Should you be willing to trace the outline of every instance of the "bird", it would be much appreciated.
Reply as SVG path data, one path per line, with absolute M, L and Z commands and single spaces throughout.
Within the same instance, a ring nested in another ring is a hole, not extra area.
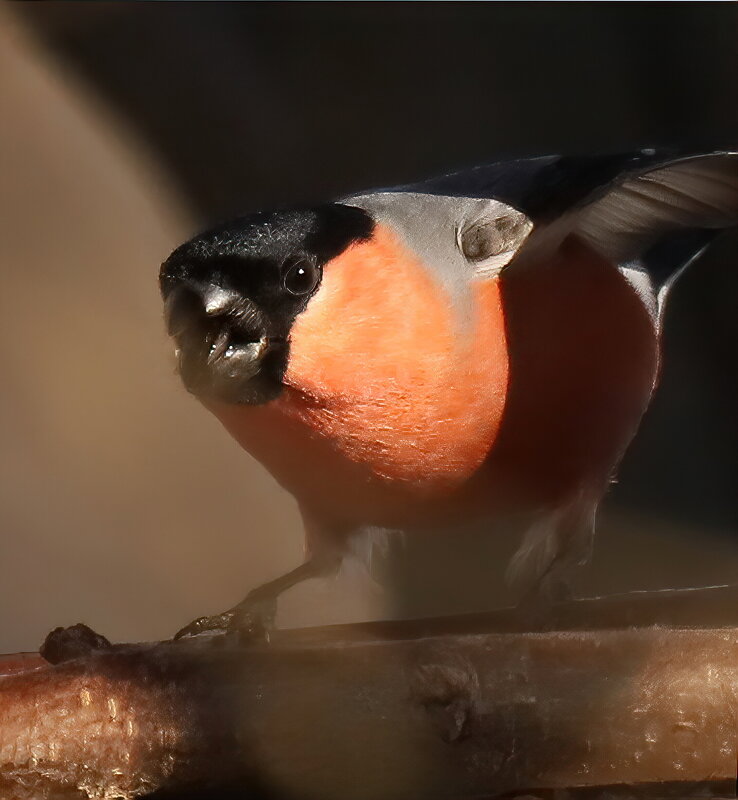
M 425 528 L 475 519 L 492 521 L 525 509 L 519 545 L 506 570 L 520 597 L 550 603 L 570 596 L 572 574 L 591 554 L 596 513 L 658 384 L 663 309 L 673 283 L 721 231 L 738 225 L 738 151 L 647 148 L 628 152 L 585 155 L 553 155 L 505 160 L 401 186 L 365 191 L 320 204 L 252 213 L 212 227 L 176 248 L 161 266 L 160 285 L 168 333 L 173 339 L 180 379 L 244 449 L 254 456 L 297 501 L 305 531 L 305 560 L 294 569 L 254 590 L 226 612 L 198 618 L 180 630 L 175 638 L 216 631 L 265 636 L 274 625 L 278 595 L 307 578 L 333 575 L 348 558 L 367 556 L 398 532 L 407 537 Z

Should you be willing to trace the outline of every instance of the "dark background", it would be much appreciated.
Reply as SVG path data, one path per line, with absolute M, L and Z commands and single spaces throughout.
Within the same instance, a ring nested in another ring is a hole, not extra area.
M 152 145 L 202 219 L 288 203 L 322 199 L 369 186 L 393 184 L 510 155 L 609 150 L 660 144 L 735 147 L 738 136 L 738 53 L 735 46 L 738 11 L 731 4 L 395 3 L 304 3 L 26 4 L 19 7 L 58 56 L 73 67 Z
M 119 125 L 152 152 L 189 209 L 194 229 L 240 212 L 329 198 L 364 188 L 391 185 L 509 156 L 559 152 L 578 153 L 657 145 L 738 148 L 738 6 L 703 3 L 524 3 L 151 3 L 20 4 L 13 7 L 60 65 L 96 95 Z M 660 389 L 605 505 L 602 539 L 589 589 L 618 562 L 622 580 L 610 580 L 607 588 L 631 588 L 656 574 L 659 585 L 733 579 L 724 556 L 727 543 L 738 553 L 738 313 L 738 236 L 725 235 L 675 288 L 666 316 L 663 370 Z M 656 529 L 640 572 L 629 567 L 642 556 L 641 543 Z M 681 562 L 667 567 L 678 539 Z

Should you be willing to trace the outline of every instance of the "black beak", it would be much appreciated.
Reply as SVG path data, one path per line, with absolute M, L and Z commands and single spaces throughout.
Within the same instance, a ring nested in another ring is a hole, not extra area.
M 213 274 L 210 280 L 192 277 L 192 273 L 166 261 L 161 272 L 161 285 L 168 333 L 174 339 L 180 375 L 187 389 L 199 397 L 234 403 L 260 403 L 278 394 L 283 365 L 286 361 L 286 339 L 271 330 L 267 316 L 254 302 Z

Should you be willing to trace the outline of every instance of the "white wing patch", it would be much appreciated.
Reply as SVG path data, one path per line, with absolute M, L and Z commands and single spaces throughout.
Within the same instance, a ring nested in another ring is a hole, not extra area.
M 659 301 L 656 294 L 650 277 L 646 271 L 634 267 L 626 266 L 622 266 L 618 269 L 628 282 L 633 288 L 645 307 L 655 327 L 659 329 Z

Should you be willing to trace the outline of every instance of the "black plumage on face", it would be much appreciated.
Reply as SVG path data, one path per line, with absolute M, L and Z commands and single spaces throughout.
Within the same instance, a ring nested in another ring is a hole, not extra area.
M 279 394 L 289 354 L 289 333 L 294 320 L 320 286 L 323 265 L 346 249 L 351 243 L 369 238 L 374 227 L 370 216 L 362 210 L 339 204 L 329 204 L 312 209 L 279 211 L 238 218 L 195 237 L 176 249 L 161 267 L 160 286 L 165 305 L 168 330 L 176 343 L 180 374 L 187 389 L 197 395 L 234 403 L 253 404 L 266 402 Z

